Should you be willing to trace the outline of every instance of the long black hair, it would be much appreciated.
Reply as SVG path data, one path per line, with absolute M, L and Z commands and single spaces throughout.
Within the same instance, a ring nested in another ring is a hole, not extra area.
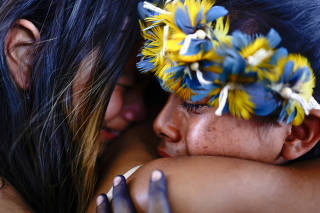
M 4 177 L 22 196 L 27 205 L 35 212 L 83 212 L 92 196 L 95 185 L 95 170 L 96 158 L 99 144 L 94 143 L 98 135 L 97 130 L 102 123 L 103 115 L 118 77 L 127 61 L 138 36 L 138 27 L 136 15 L 136 0 L 131 0 L 1 0 L 0 15 L 0 98 L 1 102 L 0 111 L 0 133 L 1 137 L 0 150 L 0 176 Z M 16 21 L 23 18 L 33 22 L 40 32 L 41 41 L 33 44 L 34 50 L 34 64 L 32 70 L 30 89 L 23 91 L 16 87 L 7 68 L 4 45 L 6 34 Z M 90 67 L 91 70 L 90 79 L 82 91 L 81 100 L 77 107 L 72 106 L 72 85 L 78 71 Z M 83 61 L 90 58 L 90 66 L 83 66 Z

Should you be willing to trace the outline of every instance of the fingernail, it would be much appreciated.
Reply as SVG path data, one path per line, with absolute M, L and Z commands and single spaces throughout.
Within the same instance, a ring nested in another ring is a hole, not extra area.
M 162 176 L 162 173 L 158 170 L 154 170 L 156 171 L 153 171 L 151 176 L 151 180 L 155 182 L 160 180 Z
M 113 185 L 116 186 L 118 186 L 122 180 L 121 177 L 117 176 L 116 176 L 113 181 Z
M 96 200 L 97 207 L 98 206 L 100 206 L 104 201 L 104 197 L 100 195 L 99 195 Z

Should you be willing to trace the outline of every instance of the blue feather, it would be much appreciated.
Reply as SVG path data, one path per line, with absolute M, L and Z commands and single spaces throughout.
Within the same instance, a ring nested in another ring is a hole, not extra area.
M 233 74 L 244 73 L 246 65 L 246 64 L 245 60 L 235 51 L 233 50 L 229 50 L 227 51 L 229 55 L 226 57 L 223 63 L 223 71 L 222 75 L 224 73 L 228 75 Z
M 289 114 L 291 115 L 288 116 L 288 118 L 286 122 L 287 126 L 288 125 L 293 121 L 297 114 L 297 112 L 296 107 L 293 112 Z
M 256 115 L 261 116 L 265 116 L 269 115 L 276 110 L 279 104 L 278 103 L 271 91 L 266 88 L 263 84 L 259 83 L 253 83 L 255 84 L 248 85 L 244 87 L 244 90 L 250 95 L 251 99 L 251 101 L 255 104 L 255 108 L 254 111 Z
M 145 18 L 150 17 L 157 15 L 160 15 L 156 12 L 152 11 L 145 8 L 144 7 L 144 2 L 142 1 L 140 1 L 137 6 L 138 15 L 140 18 L 140 19 L 144 20 Z
M 286 63 L 284 67 L 283 74 L 283 82 L 287 83 L 288 82 L 289 82 L 291 74 L 292 74 L 294 66 L 294 63 L 291 61 L 290 61 Z
M 233 46 L 236 50 L 240 50 L 249 45 L 252 41 L 252 40 L 250 36 L 243 33 L 239 31 L 235 31 L 232 35 L 232 39 L 231 44 L 232 42 L 232 48 Z
M 280 44 L 282 39 L 278 32 L 276 30 L 272 29 L 271 29 L 268 34 L 267 36 L 268 42 L 269 40 L 269 45 L 273 48 L 275 48 Z
M 192 39 L 192 40 L 189 47 L 187 51 L 184 55 L 189 56 L 195 55 L 202 51 L 201 44 L 206 41 L 202 40 L 196 39 Z
M 297 69 L 292 75 L 289 81 L 290 85 L 290 86 L 294 87 L 301 79 L 304 73 L 304 70 L 299 67 Z
M 214 97 L 213 95 L 209 101 L 211 104 L 217 97 L 218 99 L 219 95 L 214 95 Z M 227 105 L 227 104 L 226 103 L 226 105 Z
M 286 109 L 288 105 L 288 103 L 286 103 L 284 107 L 282 109 L 279 116 L 279 121 L 278 119 L 279 123 L 282 123 L 284 120 L 287 114 L 287 110 Z
M 198 102 L 205 98 L 205 96 L 206 98 L 208 94 L 197 94 L 199 95 L 195 95 L 191 96 L 191 101 L 194 102 Z
M 278 49 L 277 49 L 274 54 L 270 59 L 269 63 L 272 65 L 276 65 L 279 59 L 283 58 L 288 56 L 288 50 L 286 48 L 282 47 Z
M 201 23 L 201 21 L 203 17 L 203 6 L 198 13 L 196 19 L 196 27 L 199 28 Z
M 311 73 L 310 69 L 306 66 L 304 67 L 303 68 L 303 73 L 305 74 L 304 78 L 304 82 L 305 82 L 309 81 L 311 77 Z
M 151 62 L 149 61 L 152 59 L 141 59 L 137 64 L 137 68 L 143 73 L 147 72 L 155 68 L 154 64 Z
M 218 80 L 219 78 L 219 74 L 207 71 L 203 72 L 202 71 L 203 77 L 205 80 L 213 82 L 214 80 Z
M 210 40 L 204 40 L 206 41 L 202 43 L 202 47 L 205 54 L 206 53 L 211 50 L 213 46 L 212 42 L 208 41 Z
M 175 67 L 171 67 L 167 69 L 163 72 L 167 73 L 165 74 L 169 74 L 178 73 L 179 71 L 183 71 L 185 67 L 183 66 L 173 66 Z
M 185 83 L 187 87 L 188 87 L 192 90 L 196 90 L 200 89 L 201 85 L 200 84 L 196 78 L 197 77 L 194 77 L 191 79 L 188 77 L 185 78 Z
M 218 62 L 206 60 L 202 60 L 200 63 L 203 68 L 207 68 L 215 65 L 218 66 L 220 66 L 220 64 L 216 63 Z
M 178 28 L 186 34 L 192 34 L 194 31 L 194 29 L 190 20 L 190 17 L 187 9 L 185 12 L 183 9 L 179 8 L 178 7 L 175 13 L 175 24 L 176 24 Z
M 211 8 L 206 14 L 206 22 L 210 23 L 211 22 L 215 21 L 215 20 L 228 14 L 228 10 L 221 6 L 215 6 Z

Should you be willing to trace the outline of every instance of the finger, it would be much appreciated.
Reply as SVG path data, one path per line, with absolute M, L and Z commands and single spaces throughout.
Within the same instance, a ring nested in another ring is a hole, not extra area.
M 170 213 L 170 208 L 167 195 L 166 179 L 162 171 L 158 170 L 154 170 L 156 171 L 153 171 L 150 179 L 149 190 L 148 196 L 149 200 L 148 205 L 148 213 Z
M 125 178 L 122 176 L 118 176 L 114 178 L 113 187 L 113 212 L 116 213 L 133 213 L 137 212 L 135 210 L 128 191 Z
M 96 209 L 96 213 L 109 213 L 113 212 L 111 210 L 110 204 L 106 195 L 105 194 L 101 194 L 97 197 L 96 202 L 97 206 Z

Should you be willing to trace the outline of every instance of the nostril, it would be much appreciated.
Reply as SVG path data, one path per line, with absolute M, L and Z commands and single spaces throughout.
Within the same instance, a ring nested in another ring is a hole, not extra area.
M 178 129 L 178 128 L 173 127 L 169 126 L 164 126 L 161 130 L 158 135 L 162 138 L 170 141 L 171 142 L 176 142 L 180 141 L 181 137 L 180 138 L 180 133 Z
M 168 137 L 166 134 L 162 133 L 160 133 L 160 136 L 163 137 Z

